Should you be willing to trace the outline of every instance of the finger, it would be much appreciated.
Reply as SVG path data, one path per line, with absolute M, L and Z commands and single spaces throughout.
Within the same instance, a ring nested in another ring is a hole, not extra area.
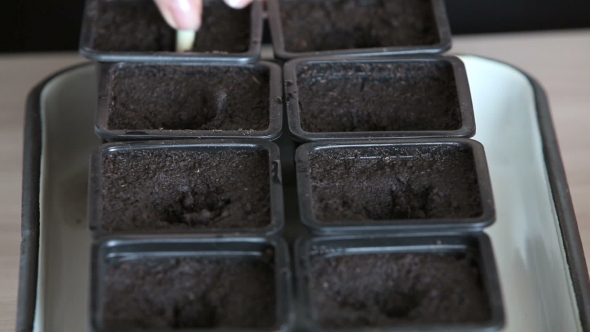
M 235 9 L 241 9 L 245 7 L 250 4 L 253 0 L 224 0 L 227 5 Z
M 166 22 L 173 28 L 179 30 L 198 30 L 201 24 L 202 6 L 202 0 L 155 0 L 156 3 Z

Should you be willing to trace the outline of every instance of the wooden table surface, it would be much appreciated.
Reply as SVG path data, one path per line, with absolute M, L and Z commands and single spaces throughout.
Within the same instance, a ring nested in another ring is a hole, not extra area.
M 574 30 L 576 31 L 507 34 L 455 37 L 452 52 L 476 54 L 501 60 L 517 66 L 538 79 L 547 91 L 573 199 L 583 243 L 586 251 L 590 250 L 590 204 L 586 203 L 590 198 L 590 132 L 587 128 L 590 124 L 590 30 Z M 25 99 L 29 90 L 46 76 L 62 68 L 85 60 L 72 53 L 54 54 L 0 55 L 0 331 L 14 331 L 15 325 L 20 236 L 22 151 L 22 136 Z

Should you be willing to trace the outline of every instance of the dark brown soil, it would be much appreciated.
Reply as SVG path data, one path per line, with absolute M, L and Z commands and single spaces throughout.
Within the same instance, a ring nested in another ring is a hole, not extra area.
M 207 152 L 179 150 L 143 149 L 130 152 L 122 151 L 109 153 L 103 161 L 103 169 L 102 213 L 101 228 L 110 233 L 120 231 L 143 231 L 167 229 L 210 229 L 253 228 L 264 227 L 270 223 L 270 193 L 268 155 L 267 151 L 240 151 L 231 149 L 214 152 Z
M 318 322 L 323 328 L 381 327 L 412 323 L 436 323 L 481 322 L 490 319 L 490 311 L 487 296 L 482 286 L 476 262 L 472 254 L 456 257 L 439 255 L 434 253 L 390 254 L 366 254 L 315 259 L 312 263 L 312 278 L 310 284 L 311 303 Z
M 339 50 L 347 49 L 431 45 L 439 41 L 432 5 L 429 0 L 296 0 L 281 0 L 279 6 L 286 51 L 295 52 L 305 52 Z
M 300 117 L 302 129 L 309 132 L 399 131 L 454 130 L 462 127 L 462 118 L 452 65 L 446 62 L 425 62 L 389 63 L 385 64 L 317 64 L 303 65 L 298 68 L 297 83 L 299 94 Z
M 473 155 L 468 147 L 440 146 L 402 147 L 384 147 L 360 149 L 355 148 L 324 150 L 319 150 L 311 154 L 310 159 L 313 207 L 315 218 L 327 222 L 342 222 L 376 220 L 448 218 L 460 218 L 477 217 L 483 213 Z
M 152 0 L 120 1 L 112 1 L 96 0 L 87 8 L 94 27 L 91 43 L 91 47 L 99 51 L 142 52 L 175 51 L 175 32 L 164 20 Z M 220 0 L 206 0 L 204 4 L 202 25 L 197 35 L 193 51 L 202 52 L 240 53 L 248 50 L 250 41 L 250 7 L 240 10 L 235 10 L 226 5 Z
M 199 258 L 144 258 L 119 264 L 109 268 L 104 278 L 105 288 L 103 304 L 104 311 L 103 316 L 105 329 L 117 329 L 202 328 L 226 327 L 231 328 L 256 328 L 271 327 L 275 322 L 275 287 L 274 268 L 268 263 L 261 260 Z
M 193 51 L 200 52 L 205 52 L 240 53 L 248 51 L 250 43 L 250 15 L 251 11 L 250 6 L 240 10 L 236 10 L 226 5 L 220 0 L 205 0 L 201 28 L 197 34 Z
M 109 94 L 109 112 L 107 125 L 109 129 L 134 130 L 162 129 L 167 130 L 222 130 L 259 131 L 269 129 L 270 86 L 268 69 L 264 67 L 236 66 L 157 66 L 127 65 L 111 69 L 111 84 Z

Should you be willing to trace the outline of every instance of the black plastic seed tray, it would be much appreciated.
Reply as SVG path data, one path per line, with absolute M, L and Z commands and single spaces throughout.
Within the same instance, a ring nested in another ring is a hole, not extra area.
M 500 287 L 490 240 L 485 234 L 473 235 L 450 235 L 440 234 L 428 236 L 396 236 L 392 235 L 320 237 L 307 237 L 300 239 L 296 245 L 295 259 L 298 290 L 297 308 L 302 331 L 365 331 L 369 328 L 384 331 L 495 331 L 504 326 L 504 311 Z
M 224 234 L 253 234 L 261 236 L 279 233 L 284 227 L 283 197 L 279 148 L 271 142 L 251 140 L 184 141 L 154 141 L 106 144 L 94 150 L 91 157 L 88 190 L 88 225 L 93 236 L 129 234 L 211 233 Z
M 151 62 L 131 63 L 100 63 L 99 68 L 99 86 L 98 103 L 95 121 L 95 132 L 102 138 L 110 141 L 194 138 L 246 138 L 275 139 L 280 136 L 282 129 L 283 108 L 282 69 L 272 62 L 261 61 L 255 64 L 244 65 L 221 63 L 214 64 L 192 63 L 155 63 Z
M 451 48 L 451 32 L 443 0 L 414 0 L 390 1 L 360 0 L 268 0 L 268 15 L 275 57 L 285 60 L 298 57 L 321 56 L 384 56 L 418 54 L 435 54 L 442 53 Z
M 475 134 L 476 128 L 468 80 L 463 62 L 454 56 L 416 56 L 412 57 L 393 57 L 381 59 L 361 58 L 330 58 L 322 57 L 291 60 L 284 65 L 286 103 L 290 130 L 294 139 L 303 142 L 324 140 L 413 138 L 424 137 L 470 137 Z
M 80 54 L 95 61 L 112 62 L 133 62 L 152 61 L 175 62 L 220 62 L 249 63 L 256 62 L 260 57 L 263 26 L 263 2 L 256 0 L 246 9 L 238 10 L 230 9 L 220 0 L 204 0 L 204 20 L 201 26 L 201 31 L 196 37 L 194 51 L 180 53 L 175 51 L 175 31 L 167 25 L 152 0 L 125 0 L 121 1 L 105 0 L 86 0 L 79 49 Z
M 360 141 L 326 142 L 307 143 L 299 147 L 296 152 L 297 184 L 301 222 L 317 234 L 376 232 L 426 232 L 448 230 L 478 231 L 492 224 L 496 218 L 490 178 L 483 146 L 474 140 L 462 139 L 432 140 L 405 140 L 374 142 L 369 143 Z
M 185 327 L 189 325 L 198 325 L 202 331 L 233 331 L 237 329 L 251 331 L 289 331 L 293 322 L 293 300 L 289 254 L 286 243 L 281 238 L 237 237 L 151 237 L 106 237 L 92 246 L 90 313 L 92 331 L 126 331 L 141 325 L 145 331 L 159 331 L 168 330 L 165 326 L 175 326 L 174 330 L 188 331 Z

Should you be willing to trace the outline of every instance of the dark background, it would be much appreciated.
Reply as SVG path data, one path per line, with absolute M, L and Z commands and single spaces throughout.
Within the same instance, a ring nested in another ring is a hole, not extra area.
M 590 27 L 590 0 L 447 0 L 446 4 L 453 35 L 518 31 L 564 29 Z M 0 23 L 0 52 L 19 52 L 73 50 L 77 49 L 84 0 L 0 0 L 0 12 L 2 16 Z

